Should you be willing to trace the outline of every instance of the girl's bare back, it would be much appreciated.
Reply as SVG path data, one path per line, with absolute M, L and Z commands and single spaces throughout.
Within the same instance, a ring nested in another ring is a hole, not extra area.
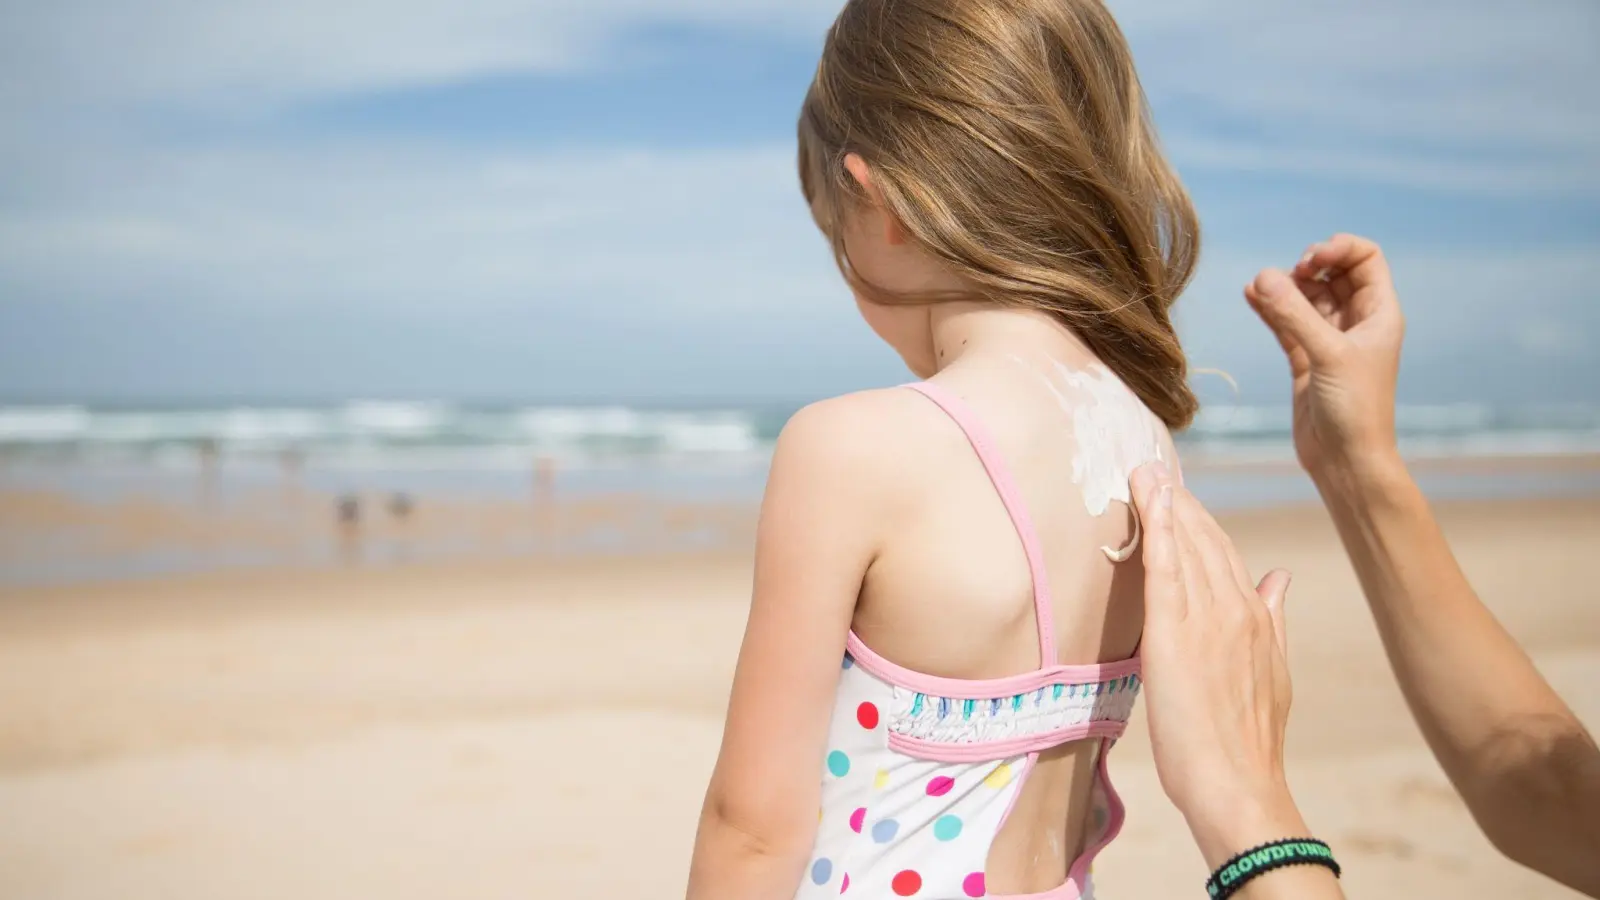
M 1122 387 L 1095 396 L 1071 390 L 1070 377 L 1097 373 L 1093 363 L 1079 356 L 1059 371 L 1052 361 L 1011 358 L 1019 364 L 952 367 L 934 382 L 938 391 L 958 404 L 992 460 L 987 472 L 970 438 L 950 414 L 906 391 L 904 423 L 922 432 L 922 451 L 905 457 L 906 480 L 925 487 L 910 492 L 865 580 L 852 629 L 863 645 L 908 670 L 949 679 L 988 680 L 1028 673 L 1053 664 L 1109 663 L 1128 659 L 1136 651 L 1142 620 L 1138 555 L 1125 553 L 1138 539 L 1138 526 L 1125 502 L 1104 502 L 1105 485 L 1094 481 L 1096 461 L 1112 479 L 1123 465 L 1138 466 L 1141 447 L 1170 461 L 1174 454 L 1164 428 Z M 1037 751 L 984 862 L 988 890 L 995 893 L 1037 893 L 1065 886 L 1073 863 L 1084 858 L 1091 839 L 1103 837 L 1116 804 L 1108 796 L 1094 809 L 1100 739 L 1088 738 L 1056 744 Z M 1101 433 L 1099 446 L 1082 446 L 1075 420 L 1095 404 L 1123 404 L 1131 433 Z M 1034 585 L 1022 535 L 1027 527 L 1035 534 L 1056 658 L 1041 661 Z M 1008 510 L 992 473 L 1014 486 L 1013 510 Z

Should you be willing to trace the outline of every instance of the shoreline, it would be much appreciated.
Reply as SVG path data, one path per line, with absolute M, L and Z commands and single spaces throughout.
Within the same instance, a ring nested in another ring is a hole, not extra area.
M 637 555 L 730 552 L 751 544 L 761 492 L 759 471 L 742 469 L 725 473 L 706 473 L 700 482 L 609 487 L 570 474 L 552 483 L 477 484 L 471 492 L 452 488 L 447 477 L 415 489 L 373 487 L 341 493 L 298 484 L 203 482 L 169 482 L 165 493 L 122 487 L 121 493 L 96 499 L 48 483 L 0 482 L 0 587 L 152 581 L 187 572 L 268 573 L 284 569 L 315 571 L 453 563 L 474 564 L 523 559 L 548 561 L 567 557 L 619 559 Z M 1434 503 L 1600 496 L 1600 453 L 1567 456 L 1421 457 L 1409 461 L 1416 477 Z M 1184 460 L 1191 487 L 1216 513 L 1287 509 L 1318 505 L 1315 489 L 1293 461 L 1267 462 L 1216 458 L 1192 451 Z
M 632 569 L 682 570 L 705 566 L 747 566 L 753 549 L 753 531 L 714 546 L 683 549 L 636 547 L 600 548 L 576 551 L 553 549 L 534 553 L 410 559 L 353 563 L 335 561 L 210 568 L 34 583 L 0 583 L 0 624 L 12 604 L 56 596 L 80 602 L 106 594 L 122 594 L 134 587 L 139 593 L 178 590 L 240 590 L 246 593 L 275 593 L 291 588 L 325 588 L 348 579 L 367 585 L 403 584 L 414 579 L 437 582 L 461 576 L 545 579 L 584 577 L 603 567 L 621 563 Z M 1600 496 L 1518 497 L 1430 500 L 1430 505 L 1442 521 L 1499 509 L 1517 516 L 1535 516 L 1548 521 L 1582 520 L 1600 509 Z M 1252 529 L 1270 521 L 1296 529 L 1332 525 L 1320 501 L 1309 500 L 1272 505 L 1230 508 L 1216 513 L 1217 520 L 1231 534 L 1235 527 Z M 294 608 L 292 598 L 284 608 Z
M 1600 471 L 1600 453 L 1587 451 L 1541 453 L 1458 453 L 1442 454 L 1416 453 L 1403 455 L 1407 467 L 1416 474 L 1450 473 L 1491 475 L 1505 473 L 1572 473 Z M 1302 469 L 1292 455 L 1267 457 L 1242 457 L 1230 454 L 1206 454 L 1204 446 L 1188 447 L 1182 458 L 1185 471 L 1255 471 L 1300 474 Z

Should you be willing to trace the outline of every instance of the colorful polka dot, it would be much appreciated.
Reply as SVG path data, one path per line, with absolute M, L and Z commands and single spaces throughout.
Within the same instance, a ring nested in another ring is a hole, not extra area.
M 975 872 L 968 875 L 964 880 L 962 885 L 964 893 L 970 898 L 979 898 L 986 895 L 986 880 L 983 872 Z
M 863 702 L 857 707 L 856 715 L 858 723 L 864 728 L 870 730 L 875 729 L 879 723 L 879 712 L 876 706 L 870 702 Z
M 831 878 L 833 866 L 831 860 L 824 858 L 819 858 L 813 864 L 811 871 L 811 878 L 814 884 L 819 885 L 826 884 Z
M 864 823 L 864 818 L 867 811 L 864 807 L 862 808 L 857 808 L 851 815 L 849 819 L 849 824 L 852 830 L 859 834 L 862 830 Z
M 936 821 L 934 827 L 935 837 L 940 841 L 948 841 L 953 840 L 960 835 L 963 825 L 962 820 L 954 815 L 945 815 Z
M 953 778 L 946 776 L 937 776 L 929 780 L 926 786 L 926 793 L 930 796 L 939 797 L 948 794 L 953 787 L 955 783 Z
M 848 873 L 846 873 L 843 878 L 840 891 L 841 894 L 845 893 L 850 885 L 850 881 Z
M 889 773 L 887 769 L 880 768 L 877 771 L 874 778 L 873 786 L 875 790 L 882 790 L 887 786 L 889 779 Z
M 897 834 L 899 826 L 897 821 L 893 819 L 884 819 L 875 823 L 871 831 L 871 836 L 876 843 L 883 844 L 892 841 Z
M 1002 763 L 989 773 L 984 780 L 984 785 L 989 788 L 994 789 L 1004 788 L 1012 779 L 1012 770 L 1009 764 Z
M 891 887 L 896 895 L 904 897 L 912 896 L 919 892 L 922 886 L 922 878 L 918 873 L 912 870 L 903 870 L 895 875 L 891 883 Z
M 844 752 L 835 750 L 829 753 L 827 760 L 828 771 L 836 777 L 844 777 L 850 770 L 850 759 Z

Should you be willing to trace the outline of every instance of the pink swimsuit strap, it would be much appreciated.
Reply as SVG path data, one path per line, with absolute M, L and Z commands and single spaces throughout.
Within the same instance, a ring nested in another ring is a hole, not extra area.
M 939 385 L 925 381 L 905 385 L 929 399 L 946 413 L 965 435 L 996 490 L 1021 541 L 1031 578 L 1040 652 L 1040 669 L 1057 665 L 1051 596 L 1040 543 L 1026 504 L 997 446 L 979 417 L 959 397 Z

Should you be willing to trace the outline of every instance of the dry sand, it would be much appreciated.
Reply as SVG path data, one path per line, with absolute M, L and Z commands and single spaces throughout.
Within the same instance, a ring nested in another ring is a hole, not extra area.
M 747 552 L 706 555 L 599 557 L 561 562 L 479 562 L 374 570 L 227 574 L 114 584 L 0 589 L 0 898 L 204 898 L 669 898 L 681 895 L 698 804 L 714 755 L 749 587 Z M 1428 754 L 1389 677 L 1353 578 L 1320 509 L 1237 514 L 1225 520 L 1256 570 L 1281 564 L 1297 573 L 1290 609 L 1296 696 L 1290 772 L 1308 818 L 1344 859 L 1352 898 L 1576 897 L 1494 856 Z M 1600 724 L 1600 599 L 1591 568 L 1600 537 L 1600 500 L 1455 504 L 1440 511 L 1476 586 L 1587 722 Z M 1203 866 L 1155 781 L 1141 721 L 1111 761 L 1131 812 L 1127 829 L 1096 866 L 1105 898 L 1198 897 Z

